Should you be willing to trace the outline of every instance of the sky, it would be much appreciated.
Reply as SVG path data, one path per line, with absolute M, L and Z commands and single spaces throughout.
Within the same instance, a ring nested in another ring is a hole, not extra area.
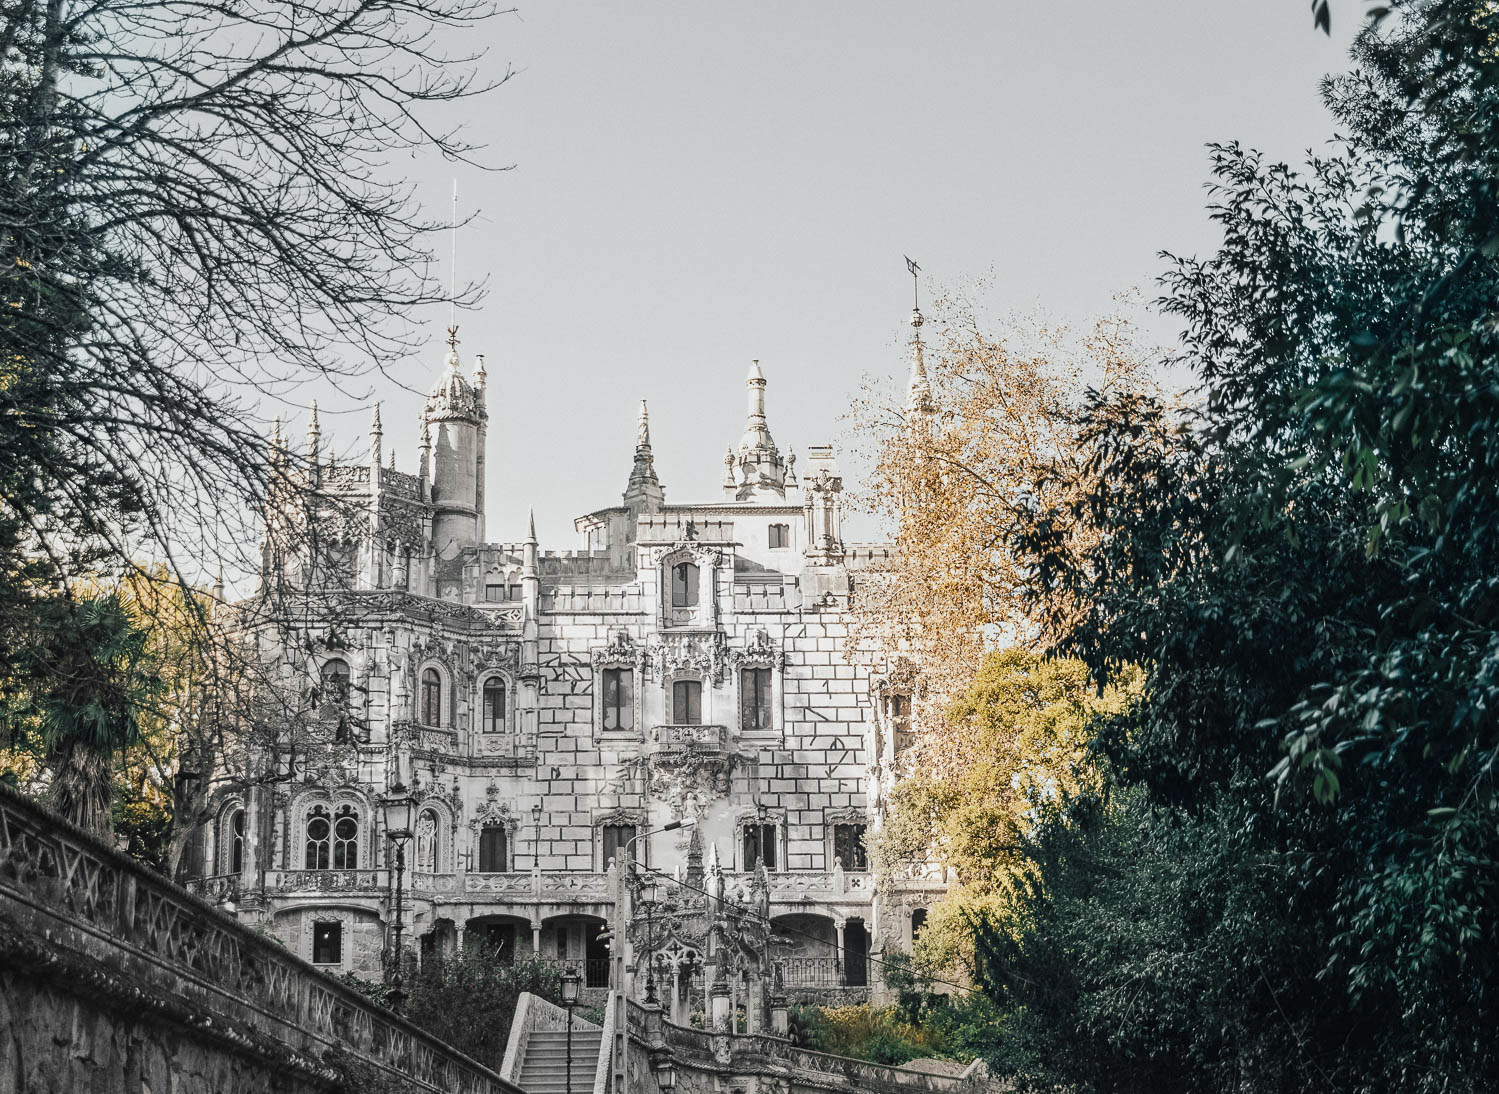
M 1206 214 L 1207 142 L 1237 140 L 1277 159 L 1299 161 L 1334 133 L 1316 92 L 1322 75 L 1341 68 L 1361 5 L 1335 2 L 1332 38 L 1314 30 L 1306 0 L 1018 2 L 621 3 L 521 0 L 517 14 L 497 16 L 464 40 L 486 48 L 485 70 L 514 77 L 457 115 L 496 172 L 421 158 L 403 164 L 424 203 L 445 213 L 456 178 L 461 216 L 473 218 L 458 236 L 458 278 L 485 284 L 485 302 L 459 319 L 465 371 L 484 352 L 489 376 L 487 539 L 518 541 L 533 506 L 543 549 L 574 549 L 573 517 L 619 502 L 631 465 L 638 400 L 649 400 L 655 461 L 669 501 L 717 500 L 724 451 L 743 431 L 745 374 L 753 358 L 764 368 L 770 429 L 783 451 L 842 439 L 848 405 L 866 375 L 905 376 L 911 285 L 903 254 L 921 263 L 923 296 L 985 281 L 984 304 L 997 312 L 1037 309 L 1081 326 L 1132 287 L 1153 298 L 1162 252 L 1209 253 L 1216 238 Z M 421 396 L 441 372 L 446 308 L 410 317 L 430 346 L 373 385 L 401 470 L 414 471 Z M 347 453 L 363 452 L 370 407 L 319 393 L 323 435 Z M 1171 338 L 1169 320 L 1146 319 L 1153 336 Z

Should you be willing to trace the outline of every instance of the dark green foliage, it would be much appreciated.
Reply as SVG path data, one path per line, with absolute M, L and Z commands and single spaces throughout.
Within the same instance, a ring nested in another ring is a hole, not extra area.
M 1492 307 L 1499 296 L 1499 15 L 1489 3 L 1401 3 L 1356 46 L 1357 70 L 1324 89 L 1347 140 L 1335 154 L 1298 174 L 1231 145 L 1214 149 L 1214 211 L 1224 242 L 1208 259 L 1175 261 L 1163 305 L 1186 324 L 1182 362 L 1203 379 L 1203 405 L 1184 417 L 1142 397 L 1097 401 L 1082 422 L 1087 460 L 1056 472 L 1077 479 L 1080 501 L 1062 508 L 1032 507 L 1021 541 L 1059 653 L 1085 661 L 1101 686 L 1132 665 L 1145 670 L 1145 697 L 1094 733 L 1111 776 L 1101 796 L 1080 798 L 1036 831 L 1018 931 L 978 924 L 980 971 L 990 995 L 1033 1034 L 1028 1071 L 1108 1091 L 1478 1091 L 1499 1088 L 1494 985 L 1499 974 L 1499 805 L 1493 777 L 1499 738 L 1499 334 Z
M 521 993 L 527 991 L 561 1005 L 560 979 L 556 966 L 542 961 L 521 959 L 507 965 L 491 947 L 471 946 L 462 952 L 425 965 L 410 984 L 404 1013 L 411 1021 L 477 1061 L 497 1070 L 502 1062 L 515 1010 Z

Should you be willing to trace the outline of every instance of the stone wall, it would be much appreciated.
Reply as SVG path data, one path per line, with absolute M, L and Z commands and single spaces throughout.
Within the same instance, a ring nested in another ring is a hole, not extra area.
M 8 788 L 0 786 L 0 1052 L 0 1094 L 85 1091 L 95 1094 L 286 1092 L 348 1092 L 352 1094 L 521 1094 L 513 1085 L 308 965 L 292 954 L 56 818 Z

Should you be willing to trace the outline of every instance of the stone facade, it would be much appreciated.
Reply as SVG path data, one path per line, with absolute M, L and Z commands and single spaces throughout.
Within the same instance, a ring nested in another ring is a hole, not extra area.
M 377 976 L 391 918 L 391 866 L 377 799 L 396 782 L 417 794 L 416 833 L 406 852 L 404 924 L 420 955 L 431 955 L 481 936 L 510 952 L 585 963 L 590 989 L 608 984 L 608 949 L 598 938 L 617 898 L 606 869 L 632 836 L 641 861 L 686 885 L 702 885 L 704 852 L 743 897 L 760 871 L 787 991 L 855 992 L 872 980 L 869 957 L 910 946 L 912 913 L 942 890 L 941 878 L 916 877 L 897 885 L 893 901 L 877 896 L 861 838 L 873 825 L 909 715 L 909 668 L 852 648 L 849 609 L 862 570 L 886 557 L 889 548 L 843 541 L 843 481 L 830 446 L 811 447 L 801 465 L 771 438 L 758 362 L 748 376 L 746 430 L 723 459 L 723 497 L 695 504 L 668 503 L 655 471 L 645 404 L 621 503 L 577 518 L 580 549 L 543 553 L 533 528 L 523 543 L 484 542 L 486 384 L 482 357 L 470 378 L 451 341 L 445 369 L 425 403 L 416 473 L 385 465 L 377 410 L 366 463 L 338 467 L 325 459 L 314 413 L 305 457 L 281 456 L 288 474 L 306 477 L 336 507 L 316 523 L 313 547 L 280 554 L 268 535 L 265 567 L 291 582 L 337 589 L 319 601 L 327 616 L 310 651 L 271 650 L 288 680 L 307 680 L 306 731 L 319 745 L 266 759 L 285 777 L 221 801 L 204 848 L 204 890 L 233 896 L 239 915 L 267 925 L 298 955 L 326 967 Z M 674 938 L 684 1007 L 701 1007 L 704 938 Z

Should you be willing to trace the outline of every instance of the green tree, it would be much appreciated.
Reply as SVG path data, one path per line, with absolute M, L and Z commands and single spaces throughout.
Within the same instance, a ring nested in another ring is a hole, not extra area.
M 1057 650 L 1085 662 L 1099 683 L 1118 682 L 1123 666 L 1144 666 L 1142 697 L 1095 732 L 1112 790 L 1103 807 L 1042 828 L 1033 855 L 1040 883 L 1026 892 L 1018 927 L 992 923 L 980 929 L 980 968 L 995 997 L 1057 1033 L 1041 1057 L 1060 1075 L 1117 1090 L 1489 1090 L 1499 1083 L 1492 984 L 1499 969 L 1499 834 L 1493 770 L 1499 738 L 1493 681 L 1499 676 L 1499 479 L 1499 347 L 1491 310 L 1499 287 L 1499 78 L 1493 58 L 1499 15 L 1489 3 L 1404 2 L 1360 36 L 1352 74 L 1327 83 L 1323 94 L 1346 136 L 1341 148 L 1299 173 L 1231 145 L 1214 149 L 1214 207 L 1224 242 L 1210 257 L 1174 263 L 1164 306 L 1186 323 L 1181 361 L 1203 380 L 1201 412 L 1176 415 L 1149 398 L 1099 398 L 1082 420 L 1082 457 L 1054 470 L 1079 490 L 1062 505 L 1037 492 L 1015 549 L 1030 560 L 1031 586 Z

